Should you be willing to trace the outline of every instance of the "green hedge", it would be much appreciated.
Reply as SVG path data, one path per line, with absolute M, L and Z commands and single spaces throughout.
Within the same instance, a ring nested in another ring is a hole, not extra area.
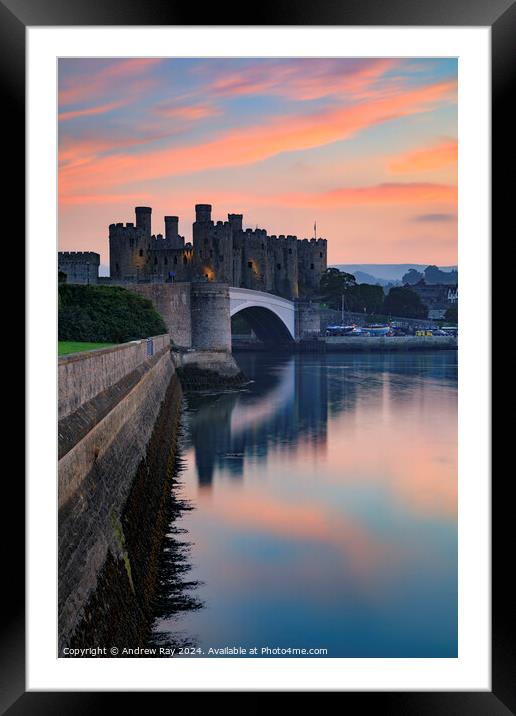
M 148 299 L 121 287 L 113 286 L 60 284 L 59 289 L 59 307 L 58 336 L 60 341 L 76 341 L 120 343 L 166 333 L 167 330 L 162 318 Z

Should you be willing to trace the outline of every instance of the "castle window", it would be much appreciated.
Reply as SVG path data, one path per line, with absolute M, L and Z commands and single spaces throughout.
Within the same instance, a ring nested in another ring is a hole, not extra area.
M 157 265 L 158 261 L 157 257 L 155 257 L 154 260 L 154 265 Z
M 312 262 L 310 265 L 310 269 L 312 270 L 314 269 L 314 265 Z
M 119 271 L 119 264 L 117 263 L 115 263 L 115 267 L 117 272 Z
M 265 249 L 265 245 L 262 243 L 261 247 L 263 251 Z
M 248 268 L 252 269 L 252 261 L 248 261 L 248 265 L 247 263 Z
M 289 247 L 288 252 L 291 256 L 292 252 L 292 249 L 290 248 Z
M 177 265 L 177 256 L 174 256 L 174 264 Z M 186 256 L 185 258 L 185 263 L 186 261 Z
M 143 249 L 140 249 L 139 252 L 139 256 L 142 257 L 143 257 L 144 254 Z
M 324 253 L 320 252 L 320 258 L 323 258 L 323 254 Z
M 281 270 L 281 265 L 279 262 L 276 266 L 277 269 L 280 270 Z
M 210 249 L 209 254 L 210 258 L 213 257 L 213 251 L 211 250 Z
M 187 262 L 187 258 L 188 257 L 184 256 L 183 261 L 183 262 L 186 266 Z
M 166 256 L 164 259 L 164 264 L 167 265 L 168 265 L 168 259 Z

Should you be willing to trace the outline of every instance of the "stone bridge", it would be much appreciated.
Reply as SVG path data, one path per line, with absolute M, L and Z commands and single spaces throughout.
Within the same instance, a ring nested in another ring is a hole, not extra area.
M 260 340 L 266 343 L 289 343 L 297 338 L 296 322 L 296 305 L 293 301 L 268 293 L 242 288 L 229 287 L 230 307 L 230 317 L 240 313 L 245 319 Z
M 226 284 L 210 282 L 179 283 L 120 283 L 126 288 L 149 298 L 163 318 L 173 342 L 179 347 L 201 351 L 216 351 L 231 352 L 231 317 L 241 313 L 260 340 L 272 347 L 287 346 L 319 334 L 320 326 L 320 313 L 317 305 L 304 300 L 291 301 L 273 294 L 230 286 Z

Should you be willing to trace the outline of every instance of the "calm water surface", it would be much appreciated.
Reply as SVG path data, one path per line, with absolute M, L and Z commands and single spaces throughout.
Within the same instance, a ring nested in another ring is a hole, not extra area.
M 455 351 L 423 354 L 381 355 L 305 355 L 281 358 L 263 354 L 242 354 L 237 357 L 242 369 L 254 382 L 243 391 L 190 398 L 187 416 L 188 432 L 181 496 L 190 500 L 195 508 L 179 521 L 193 543 L 191 579 L 203 582 L 195 592 L 205 607 L 159 623 L 157 629 L 186 637 L 204 650 L 228 646 L 326 648 L 328 657 L 452 657 L 457 655 L 457 357 Z

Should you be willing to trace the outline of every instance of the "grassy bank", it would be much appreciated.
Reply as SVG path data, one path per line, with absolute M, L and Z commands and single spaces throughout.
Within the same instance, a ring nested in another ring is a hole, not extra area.
M 84 351 L 92 350 L 109 347 L 117 344 L 108 343 L 82 342 L 66 341 L 58 341 L 58 356 Z

